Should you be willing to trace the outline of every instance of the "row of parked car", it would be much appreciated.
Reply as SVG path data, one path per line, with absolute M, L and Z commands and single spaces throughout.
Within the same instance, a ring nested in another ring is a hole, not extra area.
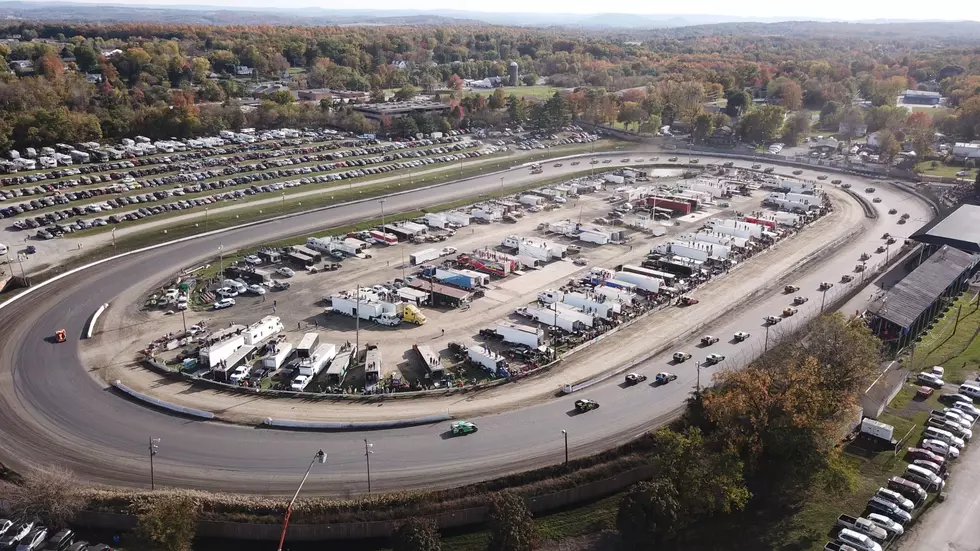
M 148 202 L 154 202 L 170 197 L 219 189 L 221 182 L 207 182 L 170 190 L 162 190 L 147 194 L 114 198 L 101 203 L 53 212 L 40 216 L 15 221 L 12 227 L 19 230 L 32 229 L 54 224 L 53 229 L 39 231 L 36 236 L 40 239 L 48 239 L 84 229 L 135 220 L 169 211 L 182 210 L 208 205 L 219 201 L 236 199 L 314 183 L 322 183 L 360 177 L 441 162 L 445 163 L 492 154 L 496 150 L 488 149 L 420 159 L 388 165 L 313 176 L 284 182 L 274 182 L 263 185 L 254 184 L 247 188 L 207 196 L 175 201 L 164 204 L 138 208 L 123 214 L 115 214 L 90 220 L 77 220 L 60 224 L 58 222 L 76 217 Z M 277 178 L 289 174 L 289 170 L 275 173 L 258 174 L 251 177 L 232 180 L 232 185 Z M 312 169 L 306 167 L 302 169 L 291 169 L 300 173 L 311 173 Z
M 136 203 L 162 200 L 173 195 L 180 196 L 185 194 L 245 185 L 250 183 L 302 175 L 348 167 L 365 167 L 395 160 L 393 155 L 350 160 L 312 166 L 275 170 L 263 163 L 233 167 L 226 167 L 221 171 L 209 171 L 138 181 L 128 176 L 124 179 L 107 187 L 42 197 L 12 206 L 0 209 L 0 216 L 10 217 L 34 210 L 100 195 L 119 193 L 174 184 L 179 185 L 175 189 L 158 190 L 150 194 L 116 197 L 103 202 L 60 211 L 65 217 L 78 216 L 80 212 L 92 213 L 119 207 Z M 448 151 L 458 151 L 479 146 L 478 141 L 465 144 L 455 144 L 447 148 L 433 148 L 428 150 L 397 153 L 397 158 L 424 157 L 432 163 L 458 161 L 458 155 L 476 156 L 468 153 L 458 153 L 454 155 L 444 155 Z M 408 167 L 401 163 L 374 168 L 365 168 L 360 171 L 369 174 L 377 174 Z M 359 176 L 351 171 L 323 175 L 325 181 L 340 180 Z M 298 159 L 280 159 L 274 166 L 285 166 L 307 162 L 306 157 Z M 251 174 L 210 182 L 214 179 L 233 174 L 237 172 L 258 172 Z M 33 219 L 40 225 L 53 222 L 47 217 Z M 201 183 L 179 187 L 180 183 Z M 24 227 L 32 227 L 26 220 Z M 435 158 L 429 155 L 442 155 Z M 24 229 L 15 224 L 15 228 Z
M 837 541 L 826 544 L 825 551 L 881 551 L 884 546 L 903 534 L 905 525 L 909 523 L 918 509 L 927 501 L 929 492 L 941 492 L 949 475 L 949 463 L 959 457 L 961 451 L 972 437 L 972 427 L 980 417 L 980 408 L 976 407 L 972 397 L 960 393 L 945 394 L 940 398 L 949 406 L 931 412 L 918 447 L 909 447 L 907 456 L 911 460 L 902 476 L 890 478 L 886 487 L 879 488 L 868 502 L 865 516 L 859 517 L 841 514 L 836 523 L 842 528 L 837 536 Z M 917 376 L 918 382 L 932 386 L 942 383 L 943 368 L 938 366 Z M 980 387 L 974 392 L 980 398 Z
M 93 544 L 82 540 L 76 541 L 76 534 L 71 529 L 63 529 L 51 534 L 47 528 L 32 521 L 22 521 L 16 522 L 6 519 L 0 519 L 0 550 L 33 551 L 113 551 L 109 545 L 97 543 Z
M 432 140 L 417 140 L 410 142 L 381 143 L 377 140 L 347 140 L 309 145 L 300 140 L 294 140 L 284 143 L 252 144 L 217 150 L 209 153 L 199 152 L 160 157 L 144 160 L 123 161 L 101 165 L 106 170 L 92 170 L 93 166 L 60 170 L 44 175 L 36 175 L 2 179 L 6 181 L 22 179 L 32 181 L 59 178 L 55 181 L 44 182 L 39 185 L 19 188 L 0 189 L 0 196 L 7 199 L 23 196 L 40 195 L 65 189 L 111 182 L 129 178 L 141 178 L 175 172 L 182 173 L 163 180 L 165 184 L 189 181 L 186 173 L 214 167 L 233 166 L 250 161 L 309 156 L 343 148 L 351 148 L 332 153 L 322 159 L 333 160 L 354 156 L 381 154 L 403 149 L 424 147 L 436 144 L 450 144 L 462 141 L 462 137 L 449 137 Z M 84 169 L 90 170 L 77 179 L 62 179 L 71 175 L 82 174 Z M 273 163 L 269 166 L 287 166 Z M 302 162 L 318 160 L 308 158 Z M 118 171 L 132 169 L 124 172 Z

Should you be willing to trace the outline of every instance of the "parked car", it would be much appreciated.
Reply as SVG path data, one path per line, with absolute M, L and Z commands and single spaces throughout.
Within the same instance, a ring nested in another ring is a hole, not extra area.
M 850 529 L 845 528 L 840 531 L 837 536 L 838 541 L 856 548 L 861 551 L 882 551 L 881 546 L 869 536 Z
M 0 519 L 0 536 L 4 535 L 14 526 L 14 522 L 8 519 Z
M 262 259 L 256 255 L 246 255 L 243 260 L 247 263 L 254 265 L 258 265 L 262 264 Z
M 217 310 L 220 309 L 228 308 L 236 304 L 235 298 L 228 298 L 223 298 L 216 301 L 213 305 L 213 309 Z
M 42 526 L 33 528 L 22 540 L 15 550 L 20 551 L 37 551 L 44 543 L 48 534 L 47 528 Z
M 252 284 L 248 286 L 248 291 L 252 293 L 260 296 L 266 294 L 266 289 L 262 285 L 256 284 Z
M 919 383 L 927 385 L 936 388 L 942 388 L 945 383 L 941 378 L 932 373 L 928 372 L 921 372 L 917 374 L 917 380 Z
M 911 517 L 910 513 L 904 510 L 894 503 L 883 499 L 877 496 L 873 496 L 868 503 L 868 509 L 872 512 L 876 512 L 884 515 L 904 525 L 911 521 Z
M 904 529 L 901 524 L 880 513 L 869 513 L 866 518 L 867 518 L 887 532 L 889 539 L 900 536 L 904 533 Z
M 906 498 L 897 492 L 886 488 L 881 487 L 876 491 L 875 495 L 884 499 L 891 501 L 906 511 L 912 511 L 915 505 L 912 501 Z
M 276 274 L 286 277 L 292 277 L 295 275 L 295 271 L 290 268 L 286 267 L 281 267 L 276 270 Z
M 74 541 L 75 533 L 71 530 L 66 528 L 55 533 L 47 542 L 44 548 L 47 551 L 65 551 Z

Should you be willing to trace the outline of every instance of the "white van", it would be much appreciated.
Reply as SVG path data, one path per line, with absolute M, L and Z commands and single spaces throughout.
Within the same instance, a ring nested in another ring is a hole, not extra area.
M 838 534 L 837 539 L 844 544 L 854 547 L 862 551 L 881 551 L 881 546 L 877 543 L 869 536 L 850 529 L 845 528 Z
M 972 384 L 967 383 L 959 386 L 958 392 L 971 398 L 975 399 L 980 398 L 980 387 Z
M 932 491 L 941 491 L 944 485 L 942 478 L 929 470 L 914 464 L 910 464 L 902 477 L 910 481 L 918 483 L 926 489 Z
M 247 287 L 242 283 L 238 281 L 231 279 L 227 279 L 222 282 L 222 287 L 229 287 L 236 290 L 239 294 L 243 294 L 247 291 Z
M 923 433 L 923 438 L 939 440 L 948 444 L 955 446 L 960 449 L 965 449 L 965 442 L 948 431 L 927 425 Z

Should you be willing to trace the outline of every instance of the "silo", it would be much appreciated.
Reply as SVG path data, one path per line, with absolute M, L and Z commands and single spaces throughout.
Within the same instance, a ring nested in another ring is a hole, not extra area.
M 508 70 L 509 78 L 509 86 L 518 86 L 519 78 L 519 67 L 517 61 L 512 61 L 509 66 L 509 72 Z

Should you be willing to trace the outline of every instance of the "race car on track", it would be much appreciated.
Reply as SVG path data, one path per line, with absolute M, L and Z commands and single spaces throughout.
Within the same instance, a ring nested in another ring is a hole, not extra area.
M 781 317 L 772 315 L 771 315 L 764 317 L 764 323 L 767 325 L 773 325 L 779 323 L 780 320 L 781 322 Z
M 466 421 L 456 421 L 451 426 L 451 431 L 453 435 L 465 435 L 477 432 L 478 428 L 474 423 Z
M 588 399 L 580 399 L 575 402 L 575 408 L 579 413 L 583 413 L 591 411 L 599 408 L 598 402 Z
M 655 382 L 659 385 L 663 385 L 668 383 L 677 379 L 677 376 L 678 375 L 666 372 L 660 372 L 655 377 Z
M 65 342 L 67 337 L 66 336 L 66 331 L 63 329 L 59 329 L 58 331 L 57 329 L 55 336 L 56 342 L 61 343 Z
M 852 281 L 853 281 L 853 276 L 849 275 L 850 274 L 846 274 L 842 276 L 841 281 L 844 283 L 848 283 Z
M 685 306 L 697 304 L 699 301 L 695 298 L 687 296 L 681 296 L 678 300 L 678 305 Z
M 742 331 L 739 331 L 734 334 L 734 340 L 738 342 L 742 342 L 750 337 L 750 333 Z
M 672 357 L 674 362 L 681 363 L 692 357 L 691 353 L 681 352 L 675 352 Z
M 647 380 L 647 376 L 635 373 L 630 373 L 625 376 L 625 381 L 627 385 L 634 385 Z
M 874 198 L 873 198 L 872 202 L 877 204 L 882 202 L 882 200 L 880 197 L 876 197 Z
M 704 364 L 709 366 L 714 364 L 719 363 L 725 360 L 725 356 L 720 354 L 713 354 L 708 355 L 705 360 Z
M 712 344 L 719 342 L 720 339 L 717 337 L 709 335 L 702 337 L 700 342 L 704 346 L 709 346 Z
M 793 301 L 795 305 L 799 305 L 804 303 L 808 301 L 808 297 L 802 296 L 796 296 Z
M 784 288 L 784 292 L 788 294 L 789 293 L 793 293 L 800 290 L 800 287 L 793 285 L 786 285 Z

